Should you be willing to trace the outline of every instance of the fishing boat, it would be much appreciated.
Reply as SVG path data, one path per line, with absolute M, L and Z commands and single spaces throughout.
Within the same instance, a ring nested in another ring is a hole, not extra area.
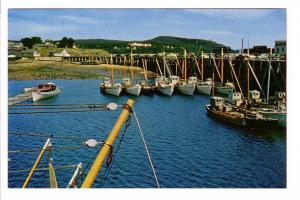
M 38 88 L 36 87 L 27 87 L 29 88 L 24 88 L 24 92 L 31 92 L 36 89 Z
M 148 96 L 152 96 L 154 95 L 155 87 L 153 85 L 147 84 L 147 82 L 143 80 L 138 83 L 140 84 L 142 88 L 141 90 L 141 94 Z
M 176 84 L 177 88 L 176 86 L 177 89 L 181 94 L 188 95 L 192 96 L 194 93 L 196 85 L 197 79 L 197 77 L 189 77 L 189 79 L 187 80 L 183 80 L 179 81 L 177 85 Z
M 161 94 L 168 96 L 172 96 L 172 95 L 174 91 L 174 85 L 171 83 L 170 83 L 169 79 L 163 76 L 160 76 L 155 79 L 155 86 L 157 91 Z
M 144 62 L 143 58 L 142 60 L 143 67 L 144 73 L 143 71 L 144 76 L 144 80 L 140 80 L 139 84 L 140 84 L 142 88 L 141 90 L 141 94 L 144 95 L 148 96 L 152 96 L 154 95 L 155 87 L 151 84 L 149 84 L 148 79 L 148 75 L 147 62 Z
M 283 127 L 286 127 L 286 110 L 280 108 L 276 109 L 262 108 L 259 111 L 259 113 L 266 117 L 271 118 L 278 119 L 279 121 L 279 125 Z
M 220 94 L 227 95 L 228 95 L 231 91 L 232 93 L 235 88 L 234 84 L 232 82 L 228 82 L 228 81 L 224 84 L 220 84 L 220 83 L 215 85 L 216 91 L 216 92 Z
M 139 96 L 142 88 L 143 87 L 139 84 L 134 84 L 132 83 L 130 78 L 123 78 L 122 81 L 122 85 L 123 89 L 125 92 L 126 93 L 130 95 Z
M 235 110 L 234 107 L 228 104 L 225 104 L 225 99 L 221 97 L 214 96 L 210 98 L 210 104 L 209 104 L 205 106 L 207 111 L 209 115 L 220 121 L 233 125 L 241 126 L 245 126 L 246 124 L 245 115 L 242 113 Z
M 44 84 L 39 84 L 37 88 L 32 90 L 32 97 L 33 101 L 36 101 L 52 97 L 58 95 L 60 93 L 60 89 L 53 83 L 42 83 Z
M 197 92 L 200 94 L 210 95 L 211 93 L 212 86 L 213 82 L 211 78 L 207 78 L 206 81 L 201 81 L 197 82 L 196 87 Z
M 265 116 L 256 111 L 247 111 L 246 114 L 246 124 L 248 128 L 264 129 L 267 128 L 277 128 L 279 125 L 279 120 L 274 118 L 269 117 L 265 117 Z
M 122 85 L 119 83 L 114 83 L 114 81 L 112 79 L 108 78 L 104 78 L 103 82 L 100 85 L 100 91 L 104 94 L 112 95 L 115 96 L 119 96 L 121 93 L 122 89 Z

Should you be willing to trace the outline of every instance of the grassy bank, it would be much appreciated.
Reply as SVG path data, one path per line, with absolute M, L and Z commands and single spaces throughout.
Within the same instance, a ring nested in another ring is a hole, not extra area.
M 124 70 L 129 76 L 128 67 L 116 65 L 108 65 L 104 64 L 98 65 L 85 65 L 66 63 L 50 61 L 46 61 L 26 60 L 28 61 L 16 62 L 18 61 L 9 62 L 8 67 L 8 76 L 9 80 L 25 80 L 62 79 L 98 79 L 102 78 L 106 76 L 111 76 L 111 69 L 114 68 L 114 77 L 119 78 L 123 77 Z M 133 70 L 135 76 L 143 76 L 143 72 L 142 68 L 132 67 L 132 72 Z M 149 74 L 153 76 L 154 75 L 151 71 Z

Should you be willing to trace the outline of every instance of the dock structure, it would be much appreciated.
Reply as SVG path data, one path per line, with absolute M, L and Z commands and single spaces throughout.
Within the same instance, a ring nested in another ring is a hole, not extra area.
M 246 88 L 249 87 L 253 88 L 257 87 L 256 82 L 250 77 L 250 82 L 247 87 L 248 67 L 250 64 L 254 72 L 257 76 L 257 80 L 264 85 L 266 78 L 265 74 L 268 74 L 267 70 L 269 69 L 270 63 L 272 63 L 273 73 L 276 81 L 273 81 L 273 85 L 269 86 L 273 94 L 277 87 L 280 86 L 282 91 L 285 91 L 286 85 L 286 59 L 283 57 L 277 57 L 271 54 L 269 55 L 257 55 L 225 53 L 220 52 L 219 54 L 213 53 L 201 53 L 197 54 L 193 53 L 188 53 L 185 55 L 181 53 L 168 53 L 146 54 L 112 54 L 109 56 L 103 57 L 91 55 L 89 56 L 72 56 L 63 58 L 63 62 L 71 62 L 85 64 L 105 64 L 125 66 L 133 66 L 142 68 L 146 65 L 148 70 L 160 74 L 163 72 L 158 69 L 162 66 L 167 65 L 168 69 L 167 72 L 168 72 L 167 76 L 171 74 L 184 78 L 185 72 L 189 76 L 196 76 L 201 80 L 205 80 L 208 78 L 212 78 L 213 72 L 215 72 L 215 80 L 222 83 L 228 80 L 233 81 L 238 88 L 237 81 L 234 79 L 238 79 L 241 85 L 239 86 L 246 94 Z M 187 68 L 186 72 L 183 68 L 186 64 Z
M 8 104 L 9 106 L 24 102 L 25 101 L 32 99 L 32 92 L 30 91 L 26 92 L 25 92 L 21 94 L 17 95 L 13 97 L 9 97 L 8 100 Z

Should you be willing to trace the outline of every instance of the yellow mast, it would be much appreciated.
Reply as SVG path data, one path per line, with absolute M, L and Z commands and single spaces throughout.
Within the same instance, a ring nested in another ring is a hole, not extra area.
M 94 182 L 101 168 L 103 163 L 110 151 L 113 145 L 116 138 L 117 138 L 118 134 L 127 118 L 133 106 L 134 102 L 133 100 L 129 99 L 118 119 L 100 151 L 96 158 L 81 187 L 82 188 L 90 188 Z
M 35 171 L 38 165 L 39 164 L 42 157 L 44 153 L 51 144 L 50 142 L 50 138 L 48 138 L 46 142 L 40 152 L 32 168 L 25 181 L 22 187 L 22 188 L 26 188 L 33 175 L 33 174 Z

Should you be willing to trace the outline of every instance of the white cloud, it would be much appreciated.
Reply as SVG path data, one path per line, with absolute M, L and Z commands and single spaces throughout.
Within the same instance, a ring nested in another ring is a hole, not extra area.
M 22 21 L 18 20 L 18 21 L 9 22 L 8 27 L 9 25 L 9 37 L 12 38 L 29 37 L 35 35 L 39 36 L 43 36 L 49 34 L 61 33 L 66 32 L 72 31 L 79 30 L 80 27 L 75 25 L 67 25 L 47 24 L 47 25 L 39 23 L 28 21 Z
M 199 32 L 199 33 L 206 34 L 210 34 L 225 35 L 230 35 L 233 33 L 229 31 L 212 30 L 202 30 L 200 31 Z
M 209 16 L 221 17 L 225 19 L 238 19 L 238 18 L 242 19 L 246 19 L 250 20 L 264 17 L 270 14 L 273 10 L 274 9 L 188 9 L 185 11 L 192 13 L 204 15 Z
M 74 23 L 79 23 L 90 24 L 94 24 L 98 23 L 98 21 L 94 19 L 88 17 L 78 16 L 64 15 L 59 16 L 57 17 L 58 19 L 72 21 Z

